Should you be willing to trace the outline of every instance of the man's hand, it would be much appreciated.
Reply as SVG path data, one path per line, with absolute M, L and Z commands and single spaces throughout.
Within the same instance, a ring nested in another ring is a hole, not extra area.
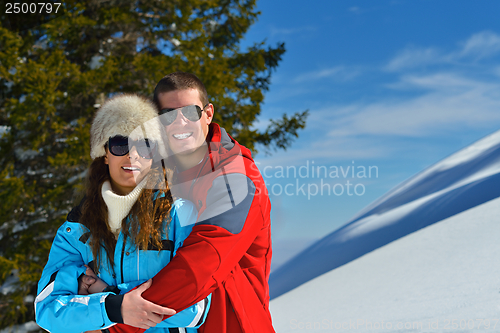
M 139 328 L 146 329 L 155 326 L 163 320 L 163 315 L 170 316 L 176 314 L 175 310 L 157 305 L 142 298 L 142 293 L 150 287 L 152 283 L 152 278 L 135 289 L 124 295 L 121 310 L 122 317 L 125 324 Z

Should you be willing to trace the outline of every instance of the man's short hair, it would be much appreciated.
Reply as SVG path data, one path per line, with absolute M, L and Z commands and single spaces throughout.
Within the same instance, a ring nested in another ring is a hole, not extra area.
M 159 94 L 178 90 L 197 89 L 199 93 L 200 100 L 203 104 L 203 107 L 210 102 L 208 100 L 208 95 L 205 87 L 199 78 L 195 75 L 191 73 L 183 72 L 174 72 L 163 77 L 158 83 L 155 88 L 154 93 L 153 100 L 160 111 L 161 107 L 159 101 Z

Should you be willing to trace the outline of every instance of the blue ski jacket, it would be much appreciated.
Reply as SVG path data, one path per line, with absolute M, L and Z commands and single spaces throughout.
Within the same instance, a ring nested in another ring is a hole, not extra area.
M 162 250 L 150 246 L 147 250 L 138 250 L 133 241 L 120 232 L 114 254 L 114 271 L 105 266 L 100 269 L 99 277 L 110 286 L 117 286 L 118 290 L 87 295 L 78 295 L 78 277 L 86 271 L 85 264 L 92 267 L 94 258 L 89 244 L 91 231 L 78 221 L 79 213 L 70 213 L 67 220 L 58 230 L 51 248 L 48 261 L 43 271 L 38 286 L 38 294 L 35 300 L 35 315 L 37 324 L 52 333 L 77 333 L 92 330 L 103 330 L 117 324 L 111 320 L 117 317 L 111 311 L 120 311 L 120 307 L 116 308 L 116 301 L 124 296 L 117 296 L 116 293 L 123 294 L 151 278 L 167 265 L 190 232 L 197 218 L 197 212 L 192 202 L 177 198 L 172 207 L 170 214 L 171 218 L 167 234 L 162 227 Z M 182 332 L 195 333 L 206 318 L 211 300 L 211 294 L 207 297 L 146 331 L 153 333 L 172 332 Z M 103 263 L 108 263 L 105 252 L 103 249 Z

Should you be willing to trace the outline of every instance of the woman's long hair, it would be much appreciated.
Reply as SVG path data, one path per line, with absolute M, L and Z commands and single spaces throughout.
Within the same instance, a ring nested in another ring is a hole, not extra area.
M 152 168 L 147 175 L 147 183 L 127 216 L 122 220 L 122 232 L 133 239 L 137 249 L 147 249 L 150 243 L 157 249 L 162 249 L 162 229 L 164 220 L 168 217 L 165 227 L 165 234 L 168 235 L 167 231 L 170 221 L 170 211 L 173 200 L 166 178 L 166 171 L 161 165 Z M 108 224 L 108 210 L 101 193 L 101 188 L 103 183 L 110 180 L 109 167 L 104 162 L 104 157 L 100 157 L 91 162 L 88 172 L 85 198 L 83 202 L 80 221 L 90 230 L 91 236 L 90 244 L 94 258 L 94 267 L 96 275 L 105 264 L 103 256 L 105 252 L 110 268 L 110 272 L 114 270 L 114 253 L 116 245 L 116 239 Z M 124 222 L 129 218 L 129 223 Z

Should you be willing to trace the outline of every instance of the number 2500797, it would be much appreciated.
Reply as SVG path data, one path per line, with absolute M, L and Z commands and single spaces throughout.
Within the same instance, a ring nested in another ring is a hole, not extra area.
M 6 3 L 5 12 L 7 14 L 17 14 L 21 13 L 26 14 L 43 14 L 58 13 L 59 8 L 62 3 L 58 3 L 46 2 L 48 3 L 41 2 L 36 3 Z

